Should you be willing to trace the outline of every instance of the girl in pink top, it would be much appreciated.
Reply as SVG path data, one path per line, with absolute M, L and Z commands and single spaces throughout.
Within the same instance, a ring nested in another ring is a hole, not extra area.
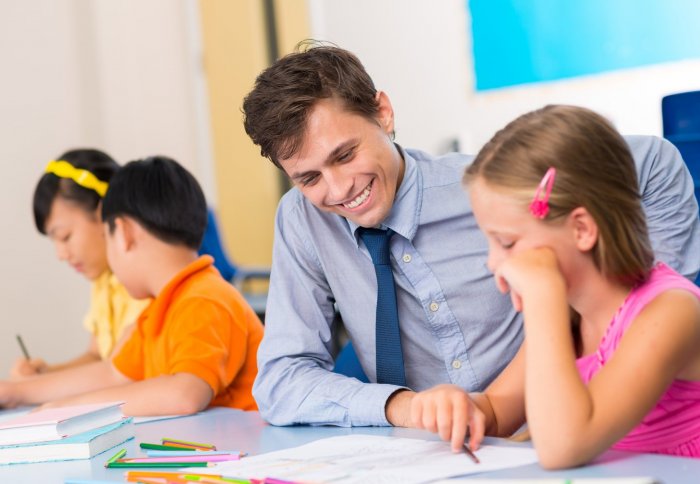
M 548 106 L 515 119 L 486 144 L 464 175 L 475 217 L 489 243 L 488 264 L 502 293 L 509 292 L 515 308 L 523 313 L 525 340 L 518 354 L 484 393 L 467 395 L 457 386 L 445 385 L 417 394 L 411 402 L 412 424 L 437 432 L 458 451 L 469 429 L 471 446 L 477 448 L 484 434 L 508 437 L 526 421 L 542 466 L 549 468 L 571 467 L 587 462 L 609 448 L 700 457 L 700 289 L 663 264 L 654 264 L 633 161 L 625 141 L 605 119 L 586 109 L 569 106 Z

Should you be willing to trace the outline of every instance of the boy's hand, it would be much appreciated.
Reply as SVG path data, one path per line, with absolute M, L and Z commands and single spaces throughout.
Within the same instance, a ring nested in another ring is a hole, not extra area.
M 20 380 L 44 372 L 48 366 L 44 360 L 40 358 L 33 358 L 29 360 L 20 356 L 15 362 L 10 371 L 10 379 L 15 380 Z
M 411 400 L 411 426 L 438 433 L 443 440 L 450 441 L 453 452 L 463 452 L 463 446 L 468 433 L 469 435 L 469 445 L 472 450 L 476 450 L 483 439 L 485 430 L 485 418 L 484 414 L 471 399 L 466 391 L 455 385 L 443 384 L 422 392 L 416 393 Z

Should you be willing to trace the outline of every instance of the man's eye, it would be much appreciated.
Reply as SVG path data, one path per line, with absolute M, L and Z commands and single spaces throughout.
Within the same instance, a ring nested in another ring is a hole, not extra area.
M 341 162 L 349 161 L 352 157 L 354 153 L 354 150 L 349 150 L 341 155 L 338 159 Z
M 319 178 L 316 176 L 311 176 L 309 177 L 303 178 L 300 183 L 304 186 L 308 186 L 314 183 Z

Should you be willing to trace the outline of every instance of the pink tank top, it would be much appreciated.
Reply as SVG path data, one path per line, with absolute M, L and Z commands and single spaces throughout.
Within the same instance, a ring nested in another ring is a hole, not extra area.
M 700 458 L 700 381 L 674 380 L 651 411 L 647 414 L 640 424 L 614 445 L 614 449 L 638 452 L 658 453 Z M 700 300 L 700 288 L 661 262 L 652 269 L 648 282 L 633 289 L 613 319 L 596 352 L 577 359 L 577 368 L 586 385 L 611 357 L 628 327 L 644 307 L 660 294 L 670 289 L 682 289 L 694 293 Z

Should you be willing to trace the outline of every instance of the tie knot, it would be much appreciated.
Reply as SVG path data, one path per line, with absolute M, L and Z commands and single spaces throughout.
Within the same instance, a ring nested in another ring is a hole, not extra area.
M 395 232 L 390 229 L 385 230 L 369 228 L 360 228 L 360 237 L 365 244 L 373 261 L 374 265 L 390 265 L 390 240 Z

